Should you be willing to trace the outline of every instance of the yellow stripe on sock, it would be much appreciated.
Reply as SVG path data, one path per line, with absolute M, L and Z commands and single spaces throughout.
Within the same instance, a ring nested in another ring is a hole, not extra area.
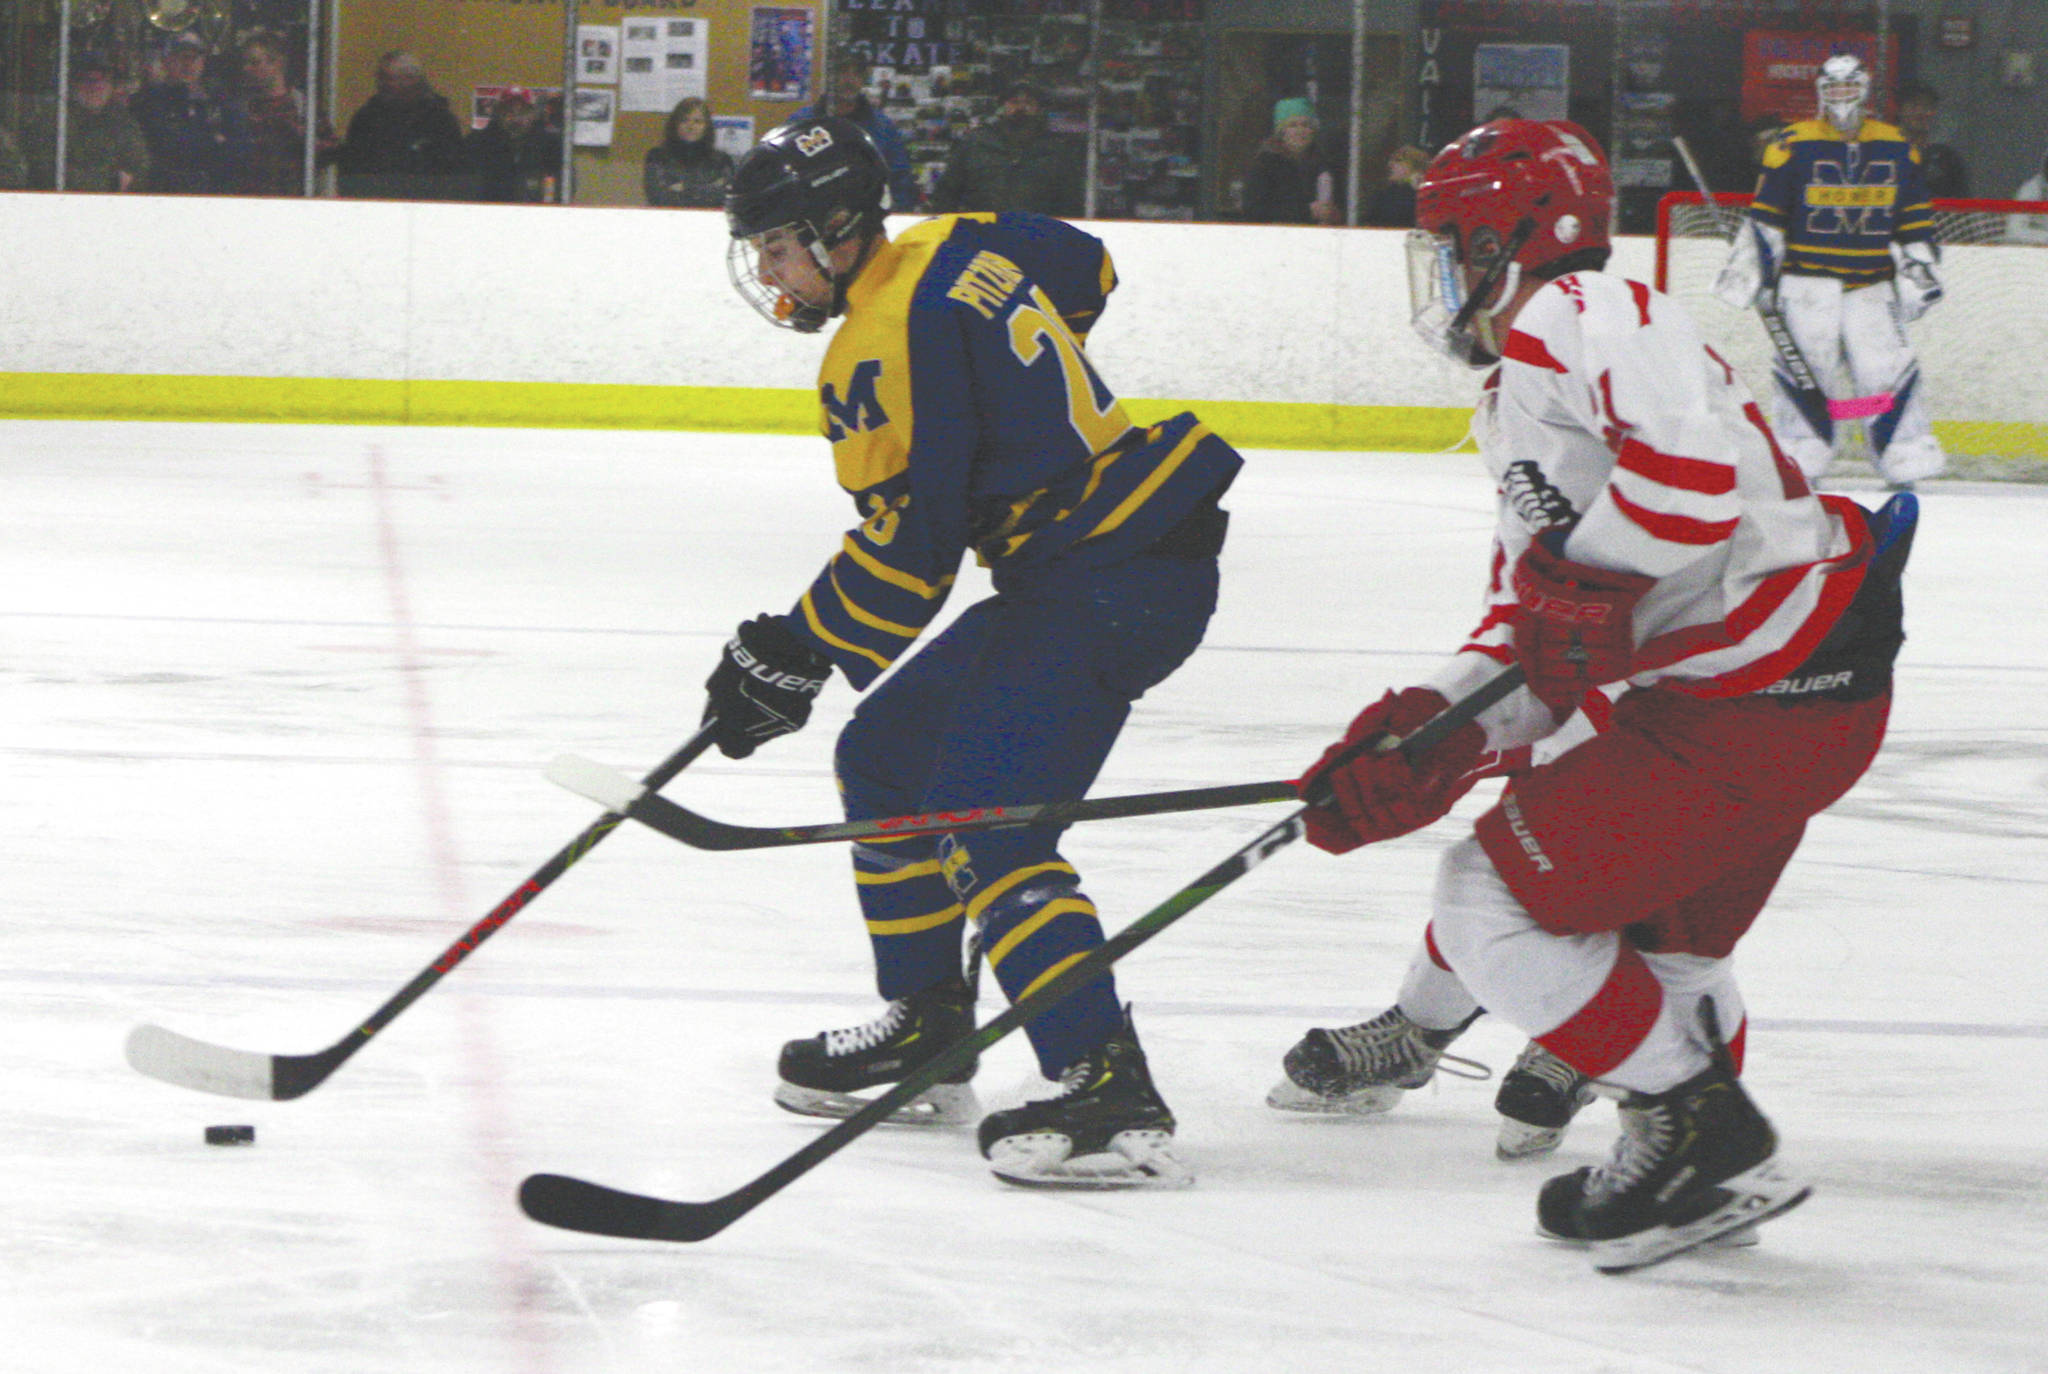
M 1046 970 L 1026 988 L 1012 1001 L 1020 1001 L 1034 993 L 1076 963 L 1086 957 L 1087 951 L 1067 957 Z
M 1086 898 L 1077 896 L 1050 901 L 1010 931 L 995 945 L 986 952 L 986 959 L 991 968 L 998 967 L 1013 949 L 1060 915 L 1069 912 L 1081 912 L 1092 916 L 1096 913 L 1092 903 Z
M 1062 861 L 1051 861 L 1014 870 L 975 895 L 967 905 L 967 914 L 979 923 L 988 905 L 1029 877 L 1048 872 L 1058 872 L 1079 878 L 1071 865 Z
M 908 935 L 936 928 L 958 920 L 962 917 L 962 907 L 957 902 L 941 910 L 921 916 L 880 920 L 870 920 L 865 923 L 871 935 L 885 936 Z
M 856 868 L 855 879 L 857 885 L 881 885 L 907 881 L 916 877 L 939 874 L 941 859 L 935 858 L 910 864 L 889 871 L 867 871 Z

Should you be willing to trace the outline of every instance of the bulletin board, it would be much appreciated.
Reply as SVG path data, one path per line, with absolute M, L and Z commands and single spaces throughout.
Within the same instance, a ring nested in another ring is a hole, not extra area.
M 336 126 L 340 129 L 375 90 L 375 68 L 383 53 L 403 48 L 419 55 L 436 90 L 447 98 L 466 128 L 472 89 L 509 84 L 555 89 L 561 86 L 565 15 L 563 0 L 439 0 L 428 6 L 413 0 L 339 0 L 335 48 Z M 750 66 L 755 0 L 585 0 L 579 7 L 579 25 L 618 28 L 629 18 L 696 18 L 709 30 L 704 85 L 713 112 L 725 124 L 751 117 L 756 135 L 780 123 L 815 98 L 815 63 L 800 98 L 756 99 L 750 91 Z M 575 203 L 589 205 L 643 205 L 642 164 L 645 152 L 660 141 L 666 112 L 636 111 L 615 100 L 611 144 L 577 149 Z M 822 51 L 824 14 L 817 3 L 777 0 L 778 10 L 807 10 Z M 618 85 L 592 87 L 617 93 Z

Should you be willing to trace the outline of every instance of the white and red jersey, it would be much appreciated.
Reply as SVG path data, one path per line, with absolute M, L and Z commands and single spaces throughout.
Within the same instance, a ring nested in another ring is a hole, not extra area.
M 1454 701 L 1513 661 L 1511 569 L 1532 540 L 1547 529 L 1569 529 L 1561 553 L 1577 562 L 1657 579 L 1635 610 L 1637 687 L 1656 685 L 1712 699 L 1762 690 L 1794 670 L 1825 636 L 1859 587 L 1871 540 L 1858 507 L 1841 497 L 1818 497 L 1775 441 L 1758 407 L 1728 364 L 1706 346 L 1680 304 L 1645 285 L 1603 272 L 1580 272 L 1549 282 L 1522 307 L 1486 385 L 1474 424 L 1483 458 L 1499 486 L 1499 513 L 1485 616 L 1465 646 L 1428 683 Z M 1483 716 L 1493 748 L 1504 749 L 1542 738 L 1556 729 L 1551 713 L 1524 690 Z

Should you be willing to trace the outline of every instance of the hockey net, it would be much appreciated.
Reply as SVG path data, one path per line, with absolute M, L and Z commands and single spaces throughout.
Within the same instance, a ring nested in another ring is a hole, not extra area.
M 2048 481 L 2048 378 L 2039 361 L 2048 347 L 2048 323 L 2038 304 L 2048 300 L 2048 202 L 1940 199 L 1934 203 L 1945 299 L 1907 329 L 1918 354 L 1936 433 L 1950 456 L 1951 475 Z M 1773 354 L 1755 312 L 1733 309 L 1710 295 L 1709 287 L 1728 255 L 1728 242 L 1751 198 L 1745 193 L 1717 193 L 1711 206 L 1695 191 L 1664 195 L 1658 213 L 1655 286 L 1683 301 L 1713 347 L 1738 369 L 1758 397 L 1766 394 Z M 1840 378 L 1829 378 L 1831 395 L 1847 394 Z

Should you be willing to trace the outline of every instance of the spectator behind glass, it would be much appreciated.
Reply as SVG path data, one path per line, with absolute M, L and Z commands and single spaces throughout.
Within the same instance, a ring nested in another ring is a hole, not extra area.
M 1057 217 L 1076 218 L 1082 211 L 1082 170 L 1070 146 L 1049 132 L 1042 93 L 1031 83 L 1017 82 L 1006 91 L 996 118 L 972 129 L 959 139 L 932 193 L 932 207 L 939 211 L 1029 211 Z
M 1969 179 L 1967 167 L 1961 155 L 1951 146 L 1930 141 L 1937 120 L 1940 95 L 1933 87 L 1914 83 L 1904 88 L 1899 96 L 1898 123 L 1908 140 L 1921 154 L 1923 173 L 1930 197 L 1937 198 L 1967 198 Z
M 149 182 L 150 154 L 142 129 L 116 96 L 112 68 L 102 60 L 88 55 L 73 62 L 70 77 L 71 94 L 66 133 L 65 190 L 92 192 L 141 191 Z M 53 120 L 46 127 L 38 128 L 30 140 L 34 182 L 41 186 L 55 186 L 55 129 Z
M 1416 205 L 1416 186 L 1429 162 L 1429 155 L 1419 147 L 1407 145 L 1398 149 L 1390 156 L 1387 166 L 1387 180 L 1375 193 L 1368 206 L 1365 222 L 1369 226 L 1406 228 L 1414 226 Z
M 2036 214 L 2016 214 L 2007 217 L 2007 237 L 2010 242 L 2048 245 L 2048 213 Z M 2041 169 L 2017 188 L 2013 199 L 2025 201 L 2048 201 L 2048 155 L 2044 155 Z
M 1245 180 L 1244 217 L 1249 222 L 1334 225 L 1340 221 L 1340 210 L 1334 199 L 1334 177 L 1330 165 L 1317 150 L 1318 124 L 1311 101 L 1301 96 L 1276 101 L 1273 134 L 1255 155 Z
M 203 81 L 208 52 L 205 40 L 189 30 L 175 36 L 163 57 L 164 81 L 142 87 L 128 108 L 147 140 L 150 158 L 149 190 L 161 193 L 217 194 L 235 191 L 237 170 L 246 146 L 246 129 L 236 108 L 209 91 Z
M 394 51 L 381 58 L 377 71 L 377 90 L 355 113 L 334 158 L 340 170 L 340 195 L 355 198 L 440 199 L 462 198 L 463 135 L 447 100 L 431 88 L 419 58 L 410 52 Z
M 715 147 L 713 114 L 705 99 L 687 96 L 673 108 L 664 126 L 664 139 L 645 154 L 643 182 L 648 205 L 677 208 L 721 208 L 734 167 L 733 157 Z
M 249 195 L 296 196 L 305 194 L 304 147 L 306 128 L 305 93 L 288 85 L 289 58 L 284 38 L 272 31 L 256 30 L 243 40 L 239 56 L 243 92 L 239 102 L 247 135 L 238 188 Z M 322 121 L 315 156 L 326 155 L 337 145 L 331 128 Z
M 556 187 L 563 163 L 562 131 L 545 125 L 532 90 L 522 86 L 505 87 L 494 103 L 487 127 L 470 133 L 462 149 L 479 201 L 500 203 L 543 203 L 556 201 Z
M 840 54 L 828 68 L 826 87 L 819 102 L 799 109 L 793 119 L 829 115 L 851 120 L 870 133 L 887 166 L 892 212 L 906 212 L 916 209 L 922 196 L 910 164 L 907 147 L 899 128 L 867 98 L 868 67 L 858 56 L 849 52 Z

